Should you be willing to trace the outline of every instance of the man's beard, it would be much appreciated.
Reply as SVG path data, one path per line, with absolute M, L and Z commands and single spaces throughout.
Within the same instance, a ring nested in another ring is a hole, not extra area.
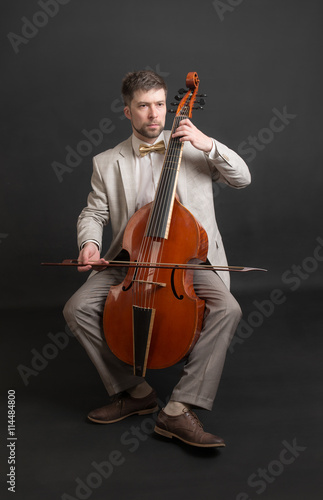
M 159 123 L 158 128 L 154 130 L 150 130 L 146 128 L 146 127 L 151 124 L 145 125 L 139 129 L 138 129 L 132 124 L 133 128 L 142 136 L 150 139 L 153 138 L 157 138 L 161 133 L 164 129 L 164 126 L 160 124 Z

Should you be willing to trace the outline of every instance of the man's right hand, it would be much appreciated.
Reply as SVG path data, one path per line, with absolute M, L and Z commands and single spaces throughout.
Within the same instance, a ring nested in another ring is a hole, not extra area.
M 96 244 L 92 242 L 87 242 L 84 246 L 80 252 L 78 257 L 78 261 L 83 264 L 88 264 L 88 262 L 99 261 L 100 259 L 100 253 L 98 248 Z M 89 264 L 90 265 L 85 265 L 78 267 L 78 271 L 83 272 L 91 270 L 94 266 Z

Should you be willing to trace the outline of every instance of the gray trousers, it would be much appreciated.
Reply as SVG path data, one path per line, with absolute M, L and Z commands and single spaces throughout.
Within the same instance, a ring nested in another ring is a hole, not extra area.
M 170 399 L 209 410 L 212 408 L 220 380 L 227 350 L 241 317 L 241 310 L 238 303 L 215 272 L 199 270 L 194 272 L 194 287 L 196 294 L 206 302 L 203 326 L 200 337 L 188 358 L 181 377 L 175 386 Z M 127 271 L 123 268 L 108 268 L 92 276 L 84 284 L 71 298 L 67 303 L 64 309 L 64 316 L 68 326 L 84 348 L 95 366 L 110 396 L 140 384 L 144 379 L 133 374 L 133 367 L 119 360 L 110 350 L 107 344 L 103 333 L 102 320 L 104 306 L 110 287 L 120 283 L 124 278 Z

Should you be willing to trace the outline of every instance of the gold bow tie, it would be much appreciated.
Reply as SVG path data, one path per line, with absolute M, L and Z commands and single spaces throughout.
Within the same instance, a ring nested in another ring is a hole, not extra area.
M 139 149 L 140 154 L 142 157 L 149 153 L 154 152 L 156 152 L 160 154 L 164 154 L 165 150 L 165 146 L 164 141 L 161 141 L 151 146 L 148 146 L 144 144 L 140 144 Z

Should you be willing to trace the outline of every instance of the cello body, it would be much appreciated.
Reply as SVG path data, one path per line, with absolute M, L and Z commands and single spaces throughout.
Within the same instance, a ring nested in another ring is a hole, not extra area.
M 136 337 L 140 344 L 140 335 L 144 334 L 142 330 L 152 328 L 147 334 L 149 344 L 147 353 L 145 353 L 144 367 L 158 369 L 170 366 L 178 362 L 190 352 L 198 338 L 202 327 L 205 302 L 196 296 L 193 286 L 193 270 L 143 269 L 129 268 L 126 278 L 120 285 L 111 287 L 105 306 L 103 321 L 106 340 L 111 350 L 118 358 L 127 363 L 137 365 L 134 359 Z M 155 258 L 158 252 L 158 262 L 186 263 L 206 260 L 208 244 L 206 232 L 187 209 L 176 199 L 173 208 L 172 221 L 167 240 L 149 242 L 145 262 Z M 124 235 L 123 248 L 127 250 L 132 261 L 138 260 L 143 239 L 153 239 L 144 235 L 152 204 L 142 207 L 130 220 Z M 151 311 L 152 325 L 138 325 L 139 332 L 134 331 L 134 306 Z M 137 287 L 142 288 L 136 292 Z

